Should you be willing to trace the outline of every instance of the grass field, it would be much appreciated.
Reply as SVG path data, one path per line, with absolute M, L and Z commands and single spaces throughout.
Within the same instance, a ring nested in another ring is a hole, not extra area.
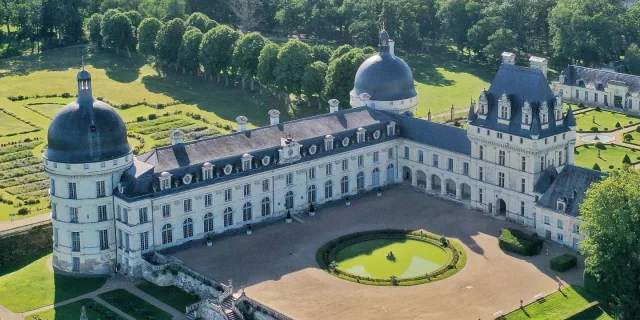
M 26 317 L 27 320 L 57 320 L 80 319 L 81 309 L 84 305 L 88 319 L 93 320 L 107 320 L 105 319 L 123 320 L 124 318 L 120 317 L 114 312 L 92 299 L 84 299 L 58 307 Z M 109 314 L 111 318 L 106 318 L 104 314 Z
M 110 291 L 98 295 L 101 299 L 120 310 L 136 319 L 172 320 L 172 316 L 168 313 L 156 307 L 144 300 L 124 289 L 118 289 Z
M 35 309 L 73 298 L 96 290 L 102 286 L 105 282 L 107 278 L 78 278 L 54 274 L 50 264 L 51 254 L 39 259 L 19 270 L 11 273 L 0 276 L 0 304 L 15 312 L 23 312 Z
M 559 319 L 565 319 L 570 316 L 575 314 L 595 300 L 592 296 L 587 293 L 582 287 L 564 287 L 561 292 L 556 292 L 526 306 L 522 309 L 518 309 L 498 319 L 503 320 L 536 320 Z M 601 310 L 595 312 L 578 319 L 591 320 L 613 319 Z
M 600 151 L 600 159 L 598 156 L 598 149 L 592 145 L 584 145 L 576 148 L 575 160 L 577 165 L 589 168 L 592 168 L 596 162 L 602 171 L 610 172 L 615 169 L 623 167 L 622 161 L 625 155 L 629 155 L 631 162 L 635 164 L 640 161 L 640 150 L 633 149 L 617 145 L 605 145 L 605 149 Z
M 159 300 L 181 312 L 184 312 L 186 307 L 200 300 L 198 296 L 190 294 L 174 286 L 161 287 L 147 281 L 144 281 L 136 285 L 136 287 Z
M 594 110 L 574 115 L 578 124 L 577 131 L 592 131 L 591 127 L 597 127 L 599 131 L 616 130 L 616 124 L 619 123 L 623 127 L 640 123 L 640 118 L 629 116 L 621 113 L 617 113 L 609 111 L 596 111 Z M 594 121 L 594 116 L 595 118 L 595 124 Z

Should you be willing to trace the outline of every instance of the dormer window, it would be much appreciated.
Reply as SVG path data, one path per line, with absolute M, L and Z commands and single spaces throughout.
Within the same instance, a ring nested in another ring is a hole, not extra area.
M 480 96 L 479 99 L 478 110 L 478 114 L 481 116 L 486 116 L 486 115 L 488 112 L 488 100 L 486 95 L 486 91 L 483 91 Z
M 366 130 L 363 128 L 359 128 L 357 134 L 357 143 L 361 143 L 365 142 L 365 134 Z
M 563 116 L 563 105 L 562 98 L 561 96 L 557 96 L 554 108 L 554 116 L 556 124 L 556 125 L 560 125 L 562 124 Z
M 203 164 L 202 171 L 203 180 L 209 180 L 213 178 L 213 166 L 211 163 L 207 162 Z
M 248 154 L 244 154 L 242 157 L 242 171 L 247 171 L 251 169 L 252 167 L 252 156 Z
M 387 126 L 387 134 L 388 136 L 392 136 L 395 135 L 395 122 L 391 121 Z
M 557 211 L 565 212 L 567 203 L 565 199 L 558 199 L 557 204 Z
M 506 93 L 503 93 L 499 101 L 498 102 L 499 112 L 500 110 L 499 119 L 502 120 L 506 120 L 501 122 L 508 124 L 511 118 L 511 102 L 509 98 L 507 97 Z
M 167 172 L 162 172 L 159 179 L 160 179 L 160 190 L 167 190 L 171 188 L 171 174 L 170 174 Z
M 532 109 L 530 103 L 527 101 L 525 101 L 523 106 L 522 109 L 522 119 L 521 128 L 524 129 L 529 129 L 532 122 Z
M 329 135 L 325 136 L 324 147 L 325 145 L 325 151 L 329 151 L 333 150 L 333 142 L 334 138 L 332 135 Z

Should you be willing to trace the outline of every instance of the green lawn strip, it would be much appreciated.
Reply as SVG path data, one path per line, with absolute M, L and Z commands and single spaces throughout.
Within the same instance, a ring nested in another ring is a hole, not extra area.
M 180 312 L 184 312 L 186 307 L 201 300 L 198 296 L 190 294 L 174 286 L 161 287 L 147 281 L 144 281 L 136 285 L 137 288 L 152 296 L 177 310 Z
M 126 313 L 134 318 L 139 319 L 171 320 L 172 316 L 168 313 L 156 307 L 150 303 L 124 289 L 118 289 L 110 291 L 98 295 L 101 299 L 125 313 Z
M 23 312 L 35 309 L 73 298 L 96 290 L 106 283 L 106 278 L 101 277 L 89 278 L 82 278 L 66 276 L 58 274 L 54 274 L 48 262 L 52 255 L 48 255 L 39 259 L 19 270 L 12 273 L 6 274 L 0 277 L 0 303 L 14 312 Z
M 88 319 L 93 320 L 123 320 L 125 319 L 93 299 L 83 299 L 78 301 L 71 303 L 45 311 L 35 314 L 30 315 L 25 318 L 28 320 L 59 320 L 80 319 L 81 309 L 84 305 Z
M 518 309 L 500 318 L 506 320 L 533 320 L 556 319 L 564 319 L 584 310 L 591 302 L 597 300 L 589 294 L 580 286 L 574 286 L 572 287 L 564 287 L 561 292 L 556 292 L 527 305 L 522 309 Z M 597 318 L 582 318 L 585 319 L 613 319 L 604 313 L 600 313 Z
M 617 130 L 616 123 L 620 123 L 621 127 L 626 127 L 640 123 L 640 118 L 620 113 L 604 110 L 600 111 L 593 110 L 582 113 L 576 114 L 575 117 L 578 125 L 577 132 L 590 132 L 592 127 L 597 127 L 599 131 L 612 131 Z M 594 117 L 596 123 L 592 122 Z
M 598 158 L 598 149 L 593 145 L 584 145 L 576 148 L 575 160 L 577 165 L 589 168 L 592 168 L 596 162 L 601 170 L 608 172 L 622 167 L 623 165 L 622 161 L 625 155 L 629 155 L 629 156 L 633 165 L 640 162 L 640 150 L 618 145 L 605 145 L 605 149 L 600 151 L 600 158 Z M 613 169 L 609 167 L 613 165 Z

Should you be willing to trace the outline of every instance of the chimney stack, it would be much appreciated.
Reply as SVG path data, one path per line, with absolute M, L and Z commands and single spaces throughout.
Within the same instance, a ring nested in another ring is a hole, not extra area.
M 280 112 L 277 110 L 273 109 L 268 112 L 268 113 L 270 117 L 270 123 L 271 125 L 275 125 L 279 124 L 279 120 Z
M 389 52 L 392 56 L 396 55 L 394 53 L 394 47 L 395 43 L 394 40 L 390 39 L 389 38 L 388 44 L 389 48 Z
M 545 58 L 533 56 L 531 56 L 529 60 L 530 64 L 530 68 L 540 70 L 547 79 L 548 60 Z
M 330 99 L 328 102 L 330 106 L 330 113 L 335 113 L 339 111 L 339 101 L 336 99 Z
M 505 64 L 515 65 L 516 56 L 514 53 L 510 52 L 503 52 L 501 56 L 502 56 L 502 63 Z
M 247 123 L 248 121 L 247 117 L 243 116 L 238 116 L 236 119 L 238 126 L 237 132 L 243 132 L 247 130 Z
M 368 106 L 371 96 L 370 94 L 366 93 L 362 93 L 358 96 L 360 101 L 360 106 L 363 107 L 364 107 Z
M 175 145 L 184 143 L 184 133 L 180 130 L 176 130 L 178 129 L 172 131 L 171 137 L 172 145 Z

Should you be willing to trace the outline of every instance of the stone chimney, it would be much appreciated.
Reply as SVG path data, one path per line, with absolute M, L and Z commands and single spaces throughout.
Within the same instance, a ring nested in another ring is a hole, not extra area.
M 389 52 L 392 56 L 396 55 L 394 53 L 394 48 L 395 44 L 394 40 L 390 39 L 389 38 L 388 44 L 389 48 Z
M 516 56 L 514 53 L 510 52 L 503 52 L 501 56 L 502 56 L 502 63 L 505 64 L 515 65 Z
M 339 111 L 339 101 L 336 99 L 330 99 L 328 102 L 330 106 L 330 113 L 335 113 Z
M 548 60 L 545 58 L 533 56 L 531 56 L 529 60 L 530 64 L 530 68 L 540 70 L 547 79 Z
M 184 133 L 180 130 L 176 130 L 178 129 L 172 131 L 171 137 L 172 145 L 175 145 L 184 143 Z
M 237 132 L 243 132 L 247 130 L 247 123 L 248 121 L 247 117 L 243 116 L 238 116 L 236 119 L 238 126 Z
M 270 117 L 270 123 L 271 125 L 275 125 L 279 124 L 279 120 L 280 112 L 277 110 L 273 109 L 268 112 L 268 113 Z
M 360 105 L 361 107 L 365 107 L 369 105 L 370 98 L 371 98 L 370 94 L 366 93 L 363 93 L 358 96 L 360 101 Z

